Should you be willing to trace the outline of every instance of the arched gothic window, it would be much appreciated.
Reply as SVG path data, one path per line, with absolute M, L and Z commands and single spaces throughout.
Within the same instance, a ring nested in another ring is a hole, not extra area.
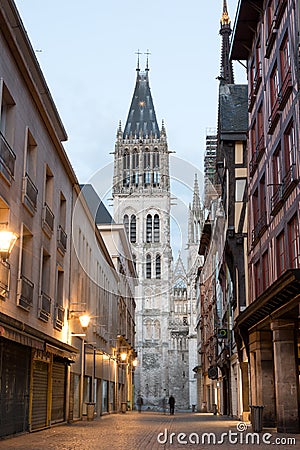
M 151 264 L 151 255 L 149 254 L 147 254 L 146 259 L 146 277 L 147 279 L 151 279 L 152 275 Z
M 160 221 L 159 216 L 160 215 L 156 214 L 154 216 L 154 241 L 155 243 L 160 242 Z
M 149 214 L 148 213 L 146 220 L 146 241 L 147 243 L 151 243 L 152 241 L 152 216 Z
M 135 152 L 132 154 L 132 183 L 133 185 L 138 186 L 139 182 L 139 155 L 136 150 Z
M 154 152 L 153 155 L 153 168 L 154 170 L 159 168 L 159 154 L 158 152 Z
M 160 323 L 157 319 L 154 323 L 154 339 L 160 339 L 160 334 L 161 330 Z
M 132 259 L 135 270 L 137 270 L 136 263 L 136 256 L 134 253 L 132 256 Z
M 160 165 L 159 160 L 159 154 L 158 152 L 154 152 L 153 155 L 153 185 L 154 187 L 159 186 L 160 182 L 160 178 L 159 165 Z
M 161 277 L 161 257 L 158 253 L 156 256 L 155 263 L 155 265 L 156 279 L 160 279 Z
M 124 224 L 127 235 L 129 236 L 129 218 L 127 214 L 125 216 L 124 214 L 123 223 Z
M 135 215 L 131 215 L 130 224 L 130 242 L 132 243 L 136 243 L 136 217 Z
M 124 187 L 128 187 L 130 183 L 130 156 L 128 152 L 125 152 L 123 156 L 123 185 Z
M 149 320 L 146 320 L 145 325 L 146 329 L 145 332 L 146 330 L 145 337 L 147 339 L 151 339 L 152 337 L 152 325 L 151 320 L 147 319 Z
M 149 152 L 145 152 L 144 155 L 144 185 L 146 186 L 150 185 L 151 181 L 151 173 L 150 158 L 150 154 Z

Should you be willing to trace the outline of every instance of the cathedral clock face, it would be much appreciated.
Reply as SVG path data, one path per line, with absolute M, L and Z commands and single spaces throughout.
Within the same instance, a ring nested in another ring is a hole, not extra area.
M 141 108 L 145 106 L 145 101 L 141 101 L 140 100 L 139 105 Z

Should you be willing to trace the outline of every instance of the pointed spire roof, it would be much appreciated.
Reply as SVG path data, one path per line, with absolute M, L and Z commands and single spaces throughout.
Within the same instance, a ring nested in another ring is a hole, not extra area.
M 200 200 L 199 187 L 198 183 L 197 174 L 195 174 L 194 184 L 193 201 L 193 209 L 194 211 L 199 210 L 201 209 Z
M 227 5 L 227 1 L 225 0 L 223 0 L 223 11 L 222 16 L 220 22 L 221 22 L 221 26 L 230 25 L 230 19 L 228 14 Z
M 181 252 L 179 250 L 177 260 L 175 265 L 174 274 L 175 278 L 178 277 L 182 276 L 184 277 L 186 276 L 186 272 L 183 261 L 181 256 Z
M 221 61 L 220 76 L 219 78 L 221 83 L 226 84 L 234 84 L 234 77 L 233 70 L 232 61 L 229 60 L 230 44 L 230 36 L 232 32 L 230 24 L 231 23 L 228 12 L 227 7 L 227 1 L 223 0 L 223 10 L 220 22 L 221 27 L 219 32 L 222 37 Z
M 141 71 L 139 67 L 139 60 L 138 62 L 136 83 L 133 96 L 126 123 L 123 135 L 124 138 L 128 137 L 132 134 L 134 136 L 140 136 L 144 138 L 151 135 L 160 137 L 160 132 L 157 121 L 153 102 L 149 82 L 149 75 L 148 58 L 147 61 L 147 66 L 145 71 Z

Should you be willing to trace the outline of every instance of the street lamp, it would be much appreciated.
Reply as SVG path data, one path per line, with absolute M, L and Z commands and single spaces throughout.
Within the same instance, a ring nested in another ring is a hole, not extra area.
M 122 362 L 124 363 L 126 360 L 127 356 L 127 352 L 123 351 L 122 353 L 121 351 L 120 357 Z
M 91 317 L 87 314 L 84 314 L 79 316 L 79 320 L 82 328 L 83 328 L 84 331 L 86 331 L 90 321 Z
M 2 229 L 1 231 L 0 229 L 0 257 L 2 261 L 6 261 L 8 258 L 17 239 L 18 239 L 18 235 L 17 234 L 6 229 Z
M 72 338 L 73 337 L 80 337 L 81 339 L 81 367 L 80 390 L 80 402 L 79 406 L 80 410 L 80 416 L 82 419 L 83 407 L 83 396 L 84 384 L 85 362 L 85 346 L 86 342 L 85 342 L 84 338 L 86 335 L 87 328 L 89 324 L 90 320 L 91 317 L 84 311 L 84 313 L 76 316 L 78 317 L 75 318 L 78 318 L 81 326 L 84 332 L 85 333 L 71 333 Z M 74 313 L 78 314 L 81 311 L 69 311 L 69 317 L 71 318 Z
M 134 368 L 137 367 L 138 363 L 138 361 L 136 357 L 132 362 L 132 365 Z

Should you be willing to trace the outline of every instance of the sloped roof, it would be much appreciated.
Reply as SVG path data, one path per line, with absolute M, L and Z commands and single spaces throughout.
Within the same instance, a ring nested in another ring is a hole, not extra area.
M 221 139 L 226 139 L 226 136 L 231 139 L 242 139 L 247 131 L 248 127 L 248 85 L 222 84 L 221 83 L 219 91 L 219 130 Z
M 148 70 L 147 68 L 144 72 L 137 69 L 137 77 L 133 97 L 123 135 L 124 139 L 132 133 L 132 135 L 142 136 L 144 138 L 148 135 L 156 135 L 158 139 L 160 136 L 160 132 L 157 121 L 152 97 L 149 83 Z
M 96 224 L 109 224 L 114 223 L 114 220 L 91 184 L 81 184 L 80 187 L 88 206 L 90 211 L 94 218 Z

